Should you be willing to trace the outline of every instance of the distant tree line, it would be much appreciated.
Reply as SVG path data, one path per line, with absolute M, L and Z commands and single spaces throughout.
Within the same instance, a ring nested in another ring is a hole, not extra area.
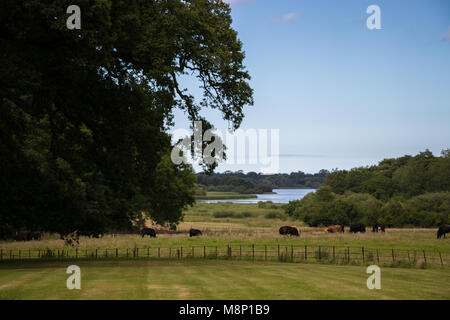
M 300 200 L 292 201 L 286 206 L 286 213 L 291 216 L 302 220 L 310 226 L 318 226 L 336 224 L 366 223 L 370 225 L 378 222 L 395 227 L 434 227 L 449 223 L 450 205 L 450 150 L 443 150 L 440 157 L 436 157 L 428 150 L 422 152 L 415 156 L 405 156 L 394 159 L 385 159 L 375 166 L 355 168 L 350 170 L 336 170 L 327 174 L 323 185 L 314 193 L 310 193 Z
M 197 174 L 197 184 L 203 187 L 204 191 L 239 192 L 249 194 L 270 192 L 274 189 L 281 188 L 310 188 L 314 189 L 319 187 L 323 182 L 328 171 L 322 170 L 314 174 L 307 174 L 300 171 L 287 174 L 279 174 L 265 175 L 260 173 L 252 172 L 245 173 L 241 170 L 236 172 L 228 171 L 221 173 L 215 173 L 208 175 L 203 173 Z

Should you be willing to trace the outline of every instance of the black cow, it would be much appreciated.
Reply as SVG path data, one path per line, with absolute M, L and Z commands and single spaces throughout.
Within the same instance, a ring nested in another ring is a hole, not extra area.
M 288 235 L 299 236 L 299 232 L 296 228 L 288 226 L 281 226 L 279 230 L 280 235 Z
M 141 236 L 144 237 L 145 235 L 149 235 L 149 237 L 156 237 L 156 231 L 154 229 L 150 228 L 143 228 L 141 232 Z
M 42 235 L 41 232 L 35 231 L 32 232 L 28 231 L 18 231 L 15 236 L 15 240 L 20 241 L 21 241 L 40 240 Z
M 380 232 L 385 232 L 385 226 L 386 225 L 377 223 L 373 226 L 372 231 L 373 232 L 377 232 L 382 231 Z
M 189 236 L 192 237 L 197 236 L 201 236 L 202 234 L 202 232 L 201 231 L 197 229 L 192 229 L 192 227 L 189 231 Z
M 28 233 L 27 238 L 28 241 L 33 240 L 41 240 L 42 234 L 41 232 L 37 231 L 33 231 Z
M 350 226 L 350 232 L 353 233 L 362 232 L 360 233 L 365 233 L 366 229 L 366 226 L 363 224 L 354 224 Z
M 15 239 L 17 241 L 28 241 L 28 236 L 29 232 L 27 231 L 17 231 L 15 234 L 14 240 Z
M 443 234 L 444 238 L 446 238 L 446 233 L 450 233 L 450 225 L 446 225 L 439 227 L 439 228 L 437 232 L 437 239 L 441 238 Z

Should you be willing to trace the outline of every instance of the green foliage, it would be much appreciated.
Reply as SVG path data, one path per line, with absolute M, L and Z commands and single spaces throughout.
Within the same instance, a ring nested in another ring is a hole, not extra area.
M 236 212 L 224 210 L 220 210 L 222 211 L 217 211 L 213 213 L 213 216 L 216 218 L 235 218 L 240 219 L 247 218 L 252 216 L 252 213 L 247 211 L 240 212 Z
M 230 191 L 242 193 L 258 193 L 271 192 L 275 188 L 284 188 L 288 187 L 293 188 L 318 188 L 323 182 L 328 171 L 322 169 L 319 173 L 313 174 L 306 174 L 300 171 L 287 174 L 281 174 L 265 175 L 254 172 L 250 172 L 246 174 L 241 171 L 231 172 L 230 170 L 223 173 L 216 173 L 209 175 L 201 173 L 202 174 L 197 174 L 197 183 L 206 187 L 208 191 L 220 191 L 225 192 Z
M 450 159 L 448 150 L 442 150 L 442 157 L 436 157 L 429 151 L 427 150 L 415 156 L 406 156 L 395 159 L 385 159 L 375 166 L 360 168 L 355 168 L 349 171 L 346 170 L 334 171 L 328 174 L 325 179 L 324 184 L 331 187 L 333 193 L 342 194 L 346 191 L 350 191 L 358 193 L 367 193 L 372 195 L 381 200 L 386 201 L 394 196 L 401 196 L 409 198 L 428 192 L 450 191 Z
M 363 223 L 372 225 L 378 222 L 390 226 L 405 227 L 403 226 L 436 227 L 450 222 L 450 159 L 448 150 L 442 152 L 442 157 L 434 157 L 428 150 L 414 157 L 408 156 L 396 159 L 385 159 L 377 166 L 330 172 L 326 177 L 324 184 L 314 193 L 310 193 L 300 200 L 292 201 L 286 206 L 285 211 L 287 215 L 300 219 L 312 226 L 339 224 Z
M 237 129 L 243 118 L 243 106 L 253 103 L 252 90 L 248 84 L 249 76 L 243 65 L 244 53 L 236 32 L 231 27 L 230 6 L 222 1 L 156 1 L 132 2 L 121 0 L 96 2 L 80 0 L 82 26 L 80 30 L 67 30 L 67 5 L 60 1 L 1 1 L 0 16 L 2 27 L 0 66 L 0 134 L 0 208 L 0 238 L 21 229 L 51 231 L 66 234 L 77 229 L 86 234 L 104 233 L 105 229 L 126 229 L 148 217 L 161 224 L 176 224 L 182 217 L 182 209 L 193 203 L 194 178 L 191 166 L 172 164 L 168 156 L 171 149 L 171 138 L 168 132 L 173 123 L 173 112 L 176 107 L 185 111 L 190 121 L 203 120 L 206 127 L 212 125 L 199 116 L 201 108 L 216 108 Z M 178 82 L 187 73 L 193 75 L 203 87 L 203 98 L 199 103 Z

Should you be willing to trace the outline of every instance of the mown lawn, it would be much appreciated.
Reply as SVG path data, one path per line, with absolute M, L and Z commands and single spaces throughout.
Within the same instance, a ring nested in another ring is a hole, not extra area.
M 450 299 L 450 271 L 445 269 L 381 268 L 381 290 L 369 290 L 366 286 L 367 275 L 365 267 L 355 266 L 249 262 L 241 261 L 185 260 L 178 261 L 156 260 L 142 260 L 86 261 L 7 263 L 0 264 L 0 299 Z M 81 269 L 81 290 L 67 290 L 66 285 L 66 267 L 71 264 L 78 264 Z

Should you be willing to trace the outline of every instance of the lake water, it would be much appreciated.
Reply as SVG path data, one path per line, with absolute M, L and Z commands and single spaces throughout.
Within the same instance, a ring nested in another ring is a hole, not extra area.
M 256 203 L 260 201 L 271 201 L 274 203 L 288 203 L 289 201 L 301 199 L 307 194 L 311 192 L 315 192 L 317 189 L 273 189 L 274 194 L 257 194 L 257 198 L 247 199 L 238 199 L 216 200 L 204 200 L 201 202 L 212 203 L 224 202 L 241 203 Z

